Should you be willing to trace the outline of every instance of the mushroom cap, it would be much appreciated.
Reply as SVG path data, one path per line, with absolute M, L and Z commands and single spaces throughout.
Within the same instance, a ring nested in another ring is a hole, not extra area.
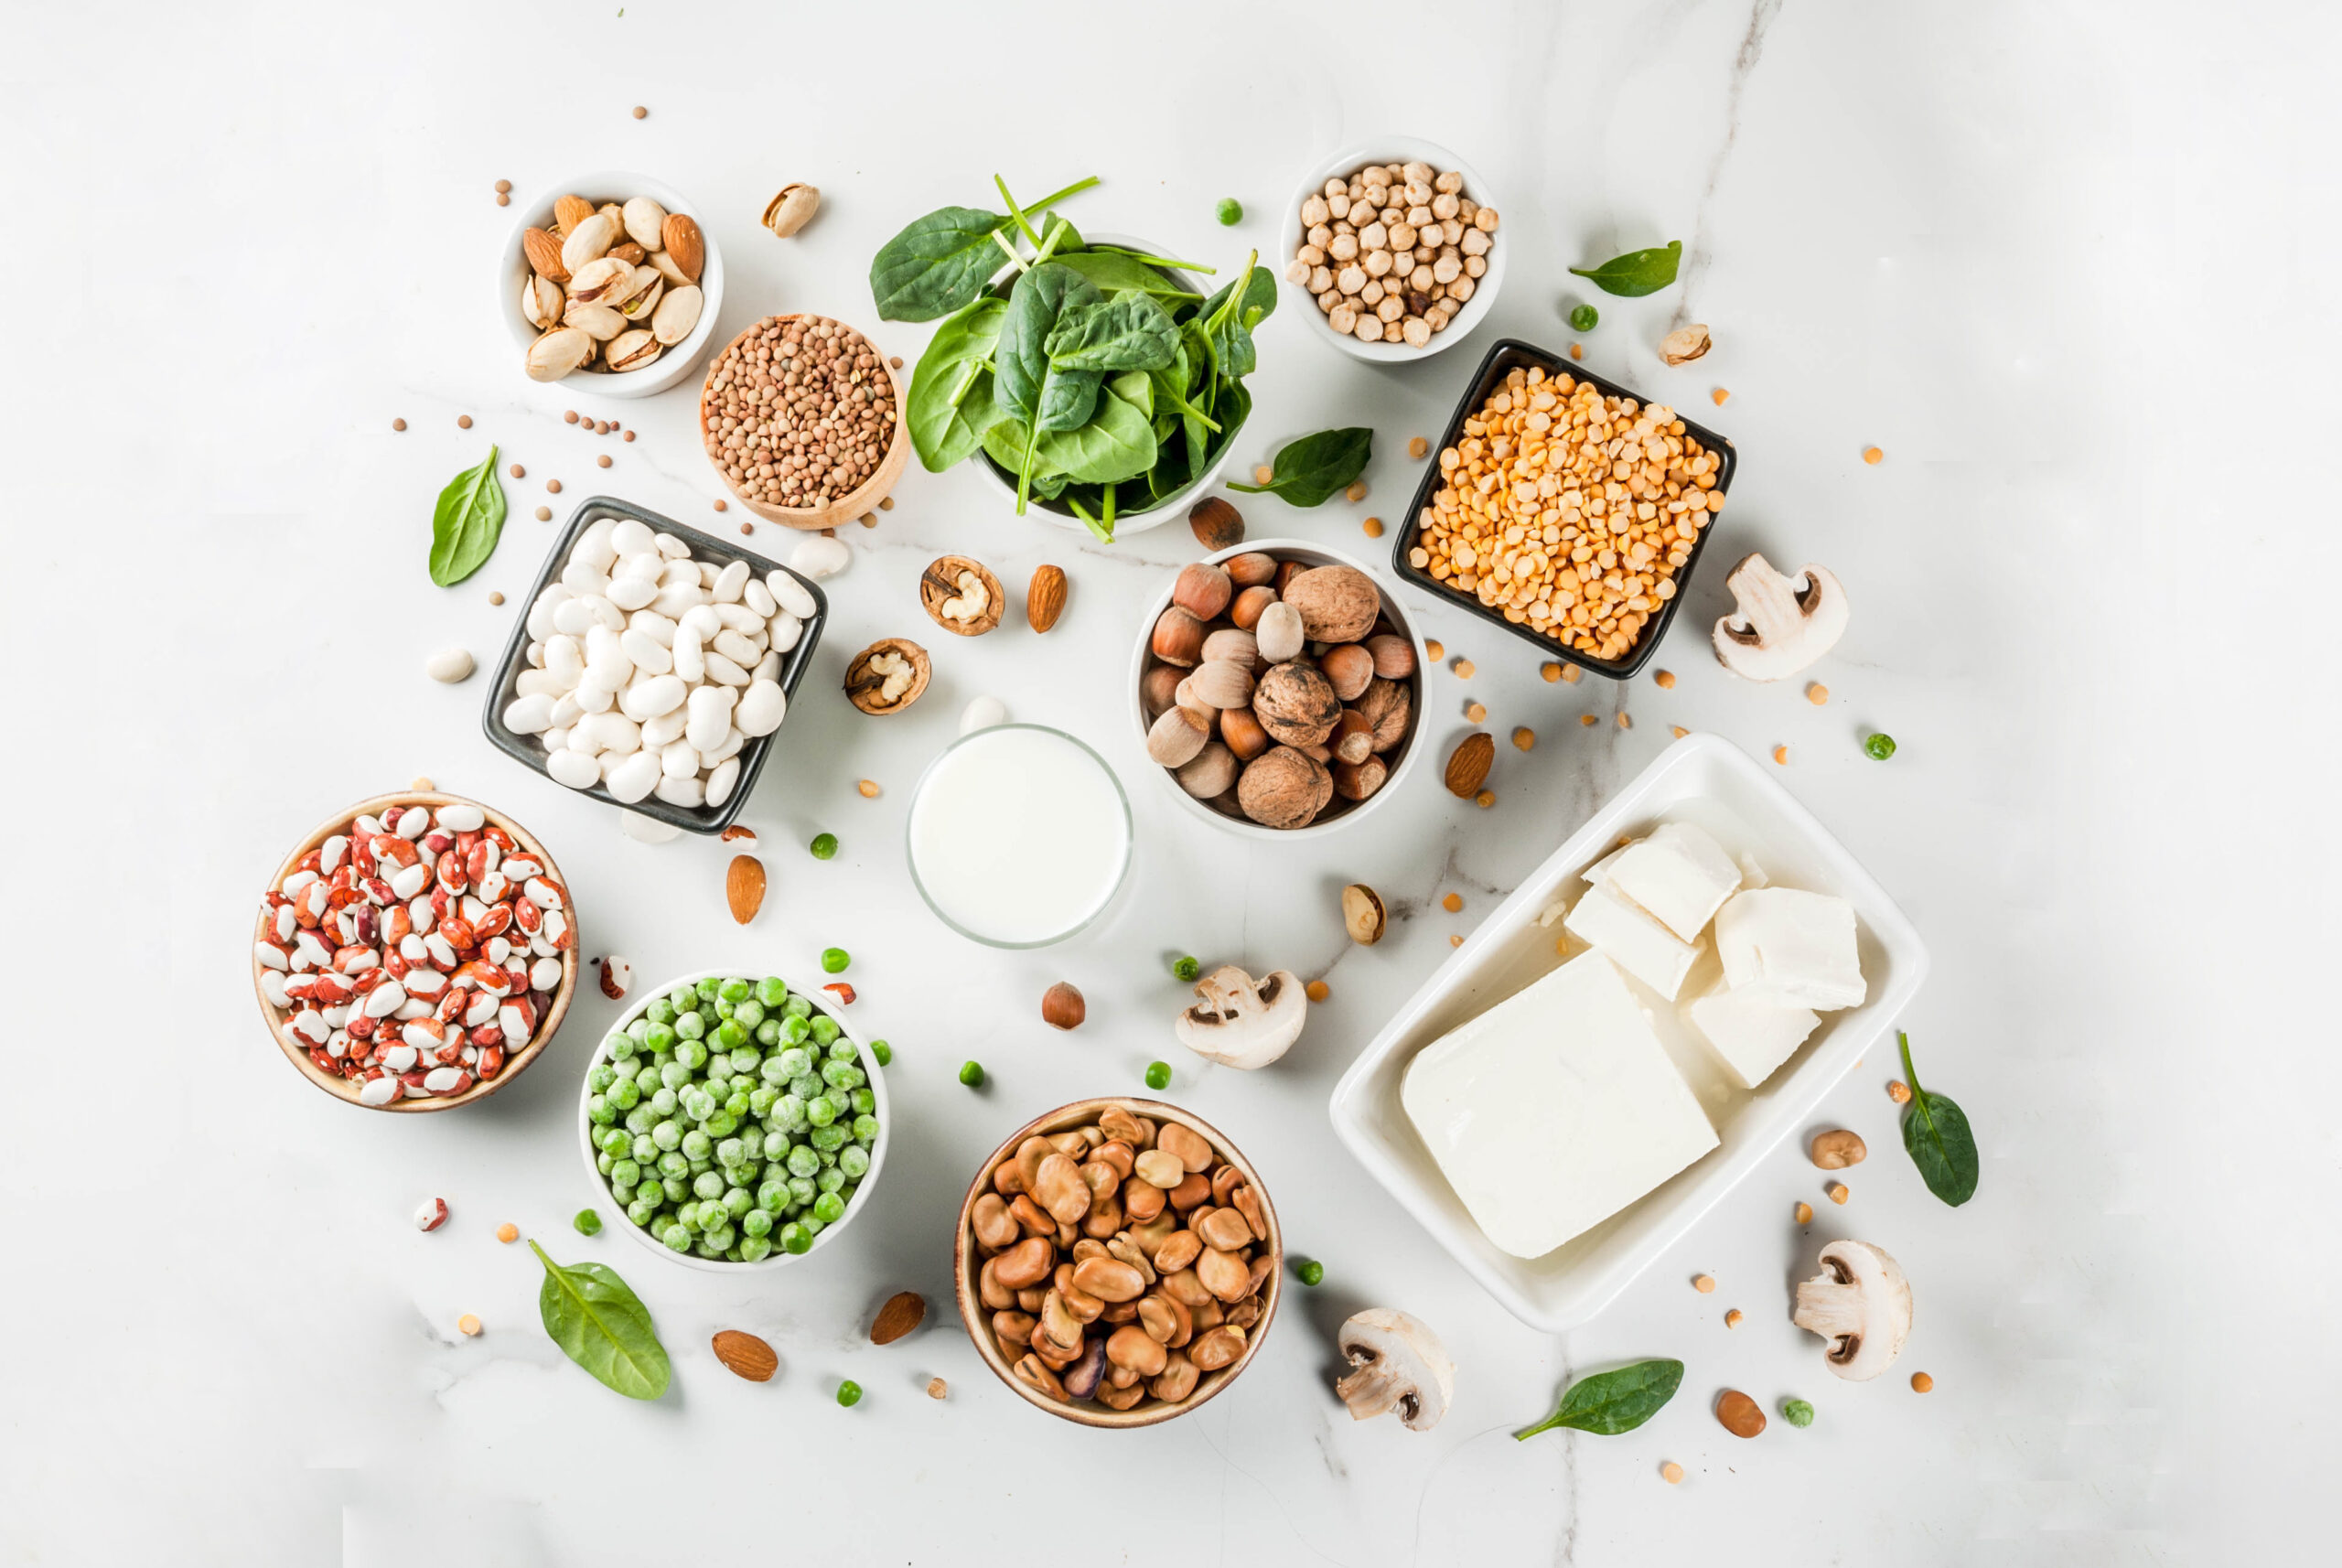
M 1241 967 L 1225 964 L 1201 978 L 1194 987 L 1199 1001 L 1181 1014 L 1175 1026 L 1180 1043 L 1210 1060 L 1246 1070 L 1264 1067 L 1280 1058 L 1298 1036 L 1305 1018 L 1307 1004 L 1301 983 L 1291 972 L 1276 971 L 1257 983 Z
M 1759 553 L 1752 553 L 1736 564 L 1725 581 L 1735 600 L 1735 611 L 1716 621 L 1712 639 L 1719 661 L 1735 673 L 1757 682 L 1778 681 L 1802 671 L 1828 652 L 1844 632 L 1849 618 L 1848 601 L 1842 585 L 1829 570 L 1808 563 L 1793 576 L 1778 573 Z
M 1337 1342 L 1354 1369 L 1338 1381 L 1336 1390 L 1356 1420 L 1364 1420 L 1397 1409 L 1405 1426 L 1413 1431 L 1431 1430 L 1444 1415 L 1453 1397 L 1455 1367 L 1436 1335 L 1418 1318 L 1396 1309 L 1373 1308 L 1360 1312 L 1343 1323 Z
M 1875 1377 L 1894 1363 L 1905 1344 L 1913 1318 L 1913 1297 L 1908 1283 L 1895 1259 L 1880 1248 L 1860 1240 L 1842 1240 L 1826 1245 L 1819 1253 L 1824 1273 L 1798 1285 L 1793 1322 L 1830 1341 L 1825 1357 L 1832 1371 L 1842 1380 L 1864 1380 Z

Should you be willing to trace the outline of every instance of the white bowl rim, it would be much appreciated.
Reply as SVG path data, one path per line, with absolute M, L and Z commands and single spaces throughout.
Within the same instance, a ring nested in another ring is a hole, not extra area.
M 857 1185 L 857 1197 L 839 1221 L 824 1227 L 806 1253 L 791 1254 L 777 1247 L 770 1256 L 754 1262 L 700 1258 L 694 1254 L 675 1252 L 631 1220 L 619 1206 L 612 1228 L 622 1229 L 646 1248 L 673 1262 L 716 1273 L 768 1269 L 811 1258 L 850 1225 L 869 1204 L 863 1189 L 875 1185 L 883 1170 L 893 1126 L 883 1069 L 871 1051 L 867 1042 L 826 1004 L 822 1010 L 839 1024 L 841 1033 L 854 1042 L 874 1093 L 881 1132 L 872 1148 L 870 1169 Z M 578 1134 L 586 1175 L 602 1202 L 616 1204 L 606 1177 L 599 1171 L 585 1106 L 594 1092 L 589 1086 L 591 1067 L 606 1060 L 608 1037 L 625 1030 L 653 1001 L 705 978 L 780 978 L 791 992 L 818 997 L 820 988 L 800 988 L 796 975 L 770 966 L 752 976 L 740 965 L 709 968 L 669 979 L 654 988 L 638 988 L 635 999 L 606 1029 L 586 1064 L 587 1074 L 581 1076 Z
M 1201 476 L 1155 507 L 1136 514 L 1118 514 L 1114 540 L 1147 532 L 1182 514 L 1181 504 L 1215 487 L 1235 450 L 1232 439 Z M 1153 255 L 1163 254 L 1152 242 L 1138 236 L 1106 231 L 1082 232 L 1085 246 L 1093 243 L 1111 244 Z M 1090 532 L 1079 517 L 1052 510 L 1035 498 L 1026 515 L 1089 536 Z M 995 489 L 1015 501 L 1015 486 L 1001 478 L 980 448 L 966 460 Z M 1193 285 L 1200 281 L 1182 268 L 1166 268 L 1175 279 Z M 1004 267 L 987 283 L 987 289 L 996 285 L 1008 269 Z M 1201 292 L 1207 298 L 1214 290 L 1202 288 Z M 1132 526 L 1122 526 L 1127 517 Z
M 1445 329 L 1422 349 L 1385 341 L 1365 342 L 1350 335 L 1334 333 L 1305 288 L 1284 279 L 1284 271 L 1303 240 L 1300 209 L 1306 198 L 1320 192 L 1327 179 L 1370 162 L 1421 161 L 1464 175 L 1466 194 L 1478 204 L 1503 209 L 1501 202 L 1481 199 L 1481 193 L 1493 194 L 1492 188 L 1476 167 L 1451 150 L 1419 137 L 1382 134 L 1359 141 L 1326 156 L 1296 188 L 1281 219 L 1274 263 L 1282 285 L 1292 290 L 1313 324 L 1311 334 L 1353 358 L 1374 363 L 1406 364 L 1423 361 L 1463 341 L 1485 320 L 1500 289 L 1511 245 L 1492 244 L 1486 274 L 1477 282 L 1473 295 Z
M 622 398 L 650 396 L 671 389 L 692 376 L 709 347 L 723 303 L 725 274 L 720 252 L 702 209 L 665 183 L 633 170 L 592 170 L 550 186 L 517 217 L 505 242 L 499 271 L 500 311 L 509 331 L 523 353 L 540 334 L 521 313 L 517 295 L 528 268 L 521 240 L 528 228 L 543 226 L 551 220 L 553 204 L 562 193 L 622 188 L 657 201 L 669 212 L 692 217 L 700 226 L 705 253 L 700 283 L 704 296 L 701 321 L 682 342 L 664 350 L 654 363 L 637 371 L 572 376 L 545 386 L 569 386 Z
M 1198 558 L 1215 565 L 1241 553 L 1284 552 L 1322 557 L 1316 564 L 1344 564 L 1362 572 L 1373 582 L 1381 596 L 1383 612 L 1413 648 L 1417 670 L 1412 693 L 1411 735 L 1405 750 L 1380 789 L 1347 812 L 1295 829 L 1271 829 L 1248 819 L 1223 814 L 1180 788 L 1172 773 L 1145 755 L 1144 743 L 1148 727 L 1141 690 L 1151 654 L 1151 630 L 1171 601 L 1176 580 L 1176 572 L 1144 616 L 1133 658 L 1130 691 L 1132 714 L 1136 723 L 1140 761 L 1147 771 L 1160 776 L 1164 785 L 1184 808 L 1219 828 L 1267 842 L 1290 842 L 1338 830 L 1365 816 L 1396 790 L 1423 749 L 1425 715 L 1423 705 L 1429 660 L 1426 641 L 1382 576 L 1366 563 L 1327 544 L 1292 537 L 1245 541 Z

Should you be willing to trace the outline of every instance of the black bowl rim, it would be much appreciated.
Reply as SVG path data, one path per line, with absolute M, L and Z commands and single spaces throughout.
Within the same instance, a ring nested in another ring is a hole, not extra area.
M 827 619 L 827 596 L 815 582 L 779 562 L 615 497 L 596 495 L 580 500 L 555 538 L 517 615 L 482 715 L 482 728 L 491 746 L 551 779 L 543 749 L 532 737 L 516 735 L 502 723 L 501 712 L 517 696 L 517 677 L 525 665 L 528 613 L 548 584 L 556 578 L 579 532 L 603 517 L 630 518 L 691 543 L 696 560 L 702 552 L 723 562 L 746 561 L 762 576 L 768 570 L 785 570 L 806 588 L 815 602 L 816 615 L 805 620 L 799 642 L 784 660 L 779 684 L 792 704 Z M 681 830 L 704 834 L 715 834 L 736 821 L 754 788 L 779 731 L 751 741 L 743 749 L 740 779 L 723 807 L 682 809 L 652 795 L 632 804 L 617 801 L 601 782 L 586 790 L 564 790 L 598 800 L 616 809 L 637 812 Z
M 1551 657 L 1610 679 L 1624 681 L 1634 677 L 1656 654 L 1687 596 L 1692 577 L 1718 526 L 1714 522 L 1703 530 L 1675 578 L 1677 589 L 1624 660 L 1606 661 L 1585 656 L 1481 604 L 1477 597 L 1448 587 L 1410 564 L 1409 553 L 1422 517 L 1442 480 L 1437 456 L 1460 437 L 1463 424 L 1511 369 L 1535 367 L 1592 383 L 1606 396 L 1632 399 L 1646 407 L 1655 400 L 1587 369 L 1563 355 L 1522 339 L 1505 338 L 1493 343 L 1458 400 L 1439 438 L 1427 452 L 1424 474 L 1395 532 L 1391 561 L 1393 574 L 1402 581 L 1426 591 L 1440 602 L 1465 609 L 1544 650 Z M 1689 435 L 1723 459 L 1714 489 L 1726 493 L 1736 470 L 1736 451 L 1731 441 L 1675 410 Z

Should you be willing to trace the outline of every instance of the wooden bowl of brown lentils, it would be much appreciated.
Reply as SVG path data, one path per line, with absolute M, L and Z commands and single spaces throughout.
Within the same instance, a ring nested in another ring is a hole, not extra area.
M 899 389 L 884 354 L 857 329 L 826 317 L 802 314 L 768 317 L 739 334 L 710 364 L 698 407 L 705 451 L 733 495 L 762 520 L 809 532 L 840 526 L 872 510 L 899 478 L 912 452 Z
M 1087 1100 L 1047 1112 L 1009 1137 L 985 1160 L 962 1204 L 955 1253 L 956 1297 L 964 1324 L 987 1366 L 1026 1401 L 1057 1416 L 1092 1427 L 1128 1428 L 1154 1425 L 1192 1411 L 1230 1385 L 1250 1362 L 1273 1320 L 1283 1284 L 1283 1247 L 1276 1215 L 1252 1165 L 1217 1130 L 1187 1112 L 1155 1101 L 1116 1097 Z

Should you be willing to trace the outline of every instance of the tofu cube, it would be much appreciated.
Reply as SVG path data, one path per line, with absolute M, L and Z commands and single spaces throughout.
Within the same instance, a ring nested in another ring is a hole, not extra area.
M 1683 941 L 1694 942 L 1724 902 L 1739 888 L 1742 879 L 1738 866 L 1714 837 L 1695 825 L 1670 822 L 1657 828 L 1649 837 L 1625 850 L 1610 864 L 1606 879 L 1613 889 L 1653 916 Z
M 1619 897 L 1606 882 L 1583 893 L 1563 924 L 1566 930 L 1607 954 L 1622 969 L 1671 1002 L 1676 998 L 1700 948 L 1682 940 L 1638 906 Z
M 1402 1084 L 1402 1107 L 1474 1219 L 1493 1244 L 1517 1258 L 1538 1258 L 1606 1220 L 1718 1145 L 1716 1133 L 1615 965 L 1597 951 L 1578 957 L 1425 1047 L 1410 1063 Z
M 1820 1016 L 1805 1006 L 1776 1000 L 1756 985 L 1734 990 L 1720 984 L 1682 1005 L 1681 1015 L 1745 1089 L 1756 1090 L 1794 1053 L 1820 1025 Z
M 1715 943 L 1729 988 L 1757 987 L 1776 1004 L 1793 1004 L 1825 1012 L 1861 1004 L 1867 992 L 1859 962 L 1855 921 L 1850 903 L 1835 897 L 1780 886 L 1739 892 L 1727 901 L 1715 918 Z

